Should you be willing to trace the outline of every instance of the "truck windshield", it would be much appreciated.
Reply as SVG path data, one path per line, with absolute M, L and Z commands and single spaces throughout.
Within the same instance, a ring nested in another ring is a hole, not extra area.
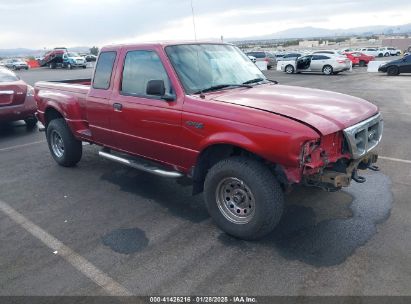
M 266 78 L 254 63 L 242 52 L 236 47 L 231 45 L 215 44 L 194 44 L 190 45 L 182 45 L 170 46 L 166 48 L 166 52 L 172 64 L 182 83 L 187 94 L 194 94 L 210 88 L 227 87 L 235 87 L 235 85 L 241 85 L 245 83 L 254 83 L 254 80 L 267 81 Z

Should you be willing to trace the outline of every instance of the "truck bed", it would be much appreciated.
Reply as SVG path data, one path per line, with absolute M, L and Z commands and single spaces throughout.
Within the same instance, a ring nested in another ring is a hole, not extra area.
M 47 89 L 47 88 L 60 91 L 64 91 L 69 92 L 81 94 L 87 94 L 89 90 L 91 83 L 91 79 L 87 78 L 89 79 L 71 79 L 67 80 L 49 81 L 44 81 L 38 82 L 36 83 L 36 87 L 43 89 Z

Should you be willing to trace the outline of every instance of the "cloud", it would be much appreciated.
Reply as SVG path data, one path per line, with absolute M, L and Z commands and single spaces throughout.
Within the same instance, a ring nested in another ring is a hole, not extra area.
M 0 0 L 0 48 L 28 47 L 37 48 L 60 46 L 87 46 L 126 41 L 194 39 L 190 0 L 72 0 L 13 0 Z M 294 27 L 313 26 L 333 29 L 382 24 L 392 25 L 410 22 L 408 13 L 411 9 L 411 2 L 402 0 L 388 2 L 384 0 L 347 1 L 311 0 L 308 6 L 306 1 L 298 0 L 281 1 L 261 0 L 252 2 L 244 0 L 193 0 L 198 37 L 202 39 L 218 39 L 222 35 L 228 38 L 238 38 L 269 34 Z

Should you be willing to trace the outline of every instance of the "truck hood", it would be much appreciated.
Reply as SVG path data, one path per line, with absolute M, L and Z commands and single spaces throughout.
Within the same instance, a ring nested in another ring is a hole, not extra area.
M 214 95 L 213 100 L 266 111 L 296 120 L 308 125 L 315 129 L 323 135 L 330 134 L 345 129 L 378 113 L 378 108 L 374 105 L 362 99 L 351 96 L 333 92 L 299 87 L 267 84 L 256 86 L 250 89 L 235 89 L 230 91 L 226 91 L 222 94 Z

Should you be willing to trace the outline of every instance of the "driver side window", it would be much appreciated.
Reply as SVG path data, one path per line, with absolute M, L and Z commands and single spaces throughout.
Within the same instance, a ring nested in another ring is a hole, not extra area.
M 124 64 L 121 88 L 121 94 L 151 98 L 159 98 L 147 94 L 147 85 L 150 80 L 163 80 L 165 85 L 166 93 L 172 93 L 169 78 L 159 56 L 153 51 L 131 51 L 127 53 Z

